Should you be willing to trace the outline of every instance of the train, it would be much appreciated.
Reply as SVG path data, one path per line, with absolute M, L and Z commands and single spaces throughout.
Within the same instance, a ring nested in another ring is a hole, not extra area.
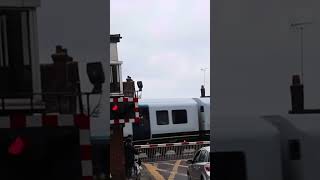
M 140 123 L 126 124 L 123 130 L 124 137 L 132 135 L 134 143 L 138 145 L 144 144 L 165 143 L 169 143 L 185 141 L 189 141 L 210 140 L 210 97 L 206 96 L 207 97 L 193 98 L 176 98 L 154 99 L 140 99 L 139 103 Z

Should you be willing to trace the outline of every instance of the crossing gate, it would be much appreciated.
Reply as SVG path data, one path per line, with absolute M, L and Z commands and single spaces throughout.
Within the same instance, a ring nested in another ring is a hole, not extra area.
M 46 115 L 36 114 L 28 116 L 21 114 L 14 114 L 16 115 L 4 116 L 0 117 L 0 129 L 21 129 L 41 127 L 55 127 L 53 128 L 60 127 L 76 127 L 79 131 L 80 155 L 82 176 L 82 180 L 93 180 L 92 153 L 92 149 L 90 141 L 90 118 L 86 115 L 82 114 L 72 115 Z
M 201 148 L 210 145 L 210 141 L 200 141 L 196 142 L 184 142 L 176 143 L 160 144 L 138 145 L 134 146 L 139 152 L 139 157 L 142 162 L 149 162 L 162 161 L 173 160 L 184 159 L 188 159 L 192 158 L 195 152 Z

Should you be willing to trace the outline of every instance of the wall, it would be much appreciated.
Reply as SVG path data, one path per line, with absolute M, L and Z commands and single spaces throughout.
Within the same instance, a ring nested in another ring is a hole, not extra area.
M 291 82 L 291 75 L 295 74 L 300 72 L 300 60 L 299 37 L 296 31 L 289 28 L 289 22 L 294 18 L 298 18 L 302 17 L 308 20 L 312 20 L 313 24 L 306 27 L 304 36 L 305 48 L 304 78 L 305 90 L 305 98 L 306 108 L 314 107 L 312 108 L 320 107 L 320 85 L 315 78 L 320 76 L 320 55 L 319 51 L 320 39 L 319 33 L 320 27 L 320 15 L 319 6 L 320 2 L 313 0 L 302 1 L 292 0 L 294 1 L 287 0 L 281 1 L 275 0 L 267 1 L 239 0 L 226 0 L 222 1 L 214 1 L 211 11 L 213 14 L 211 34 L 213 35 L 211 43 L 213 50 L 211 63 L 213 68 L 212 91 L 212 95 L 215 104 L 214 113 L 249 114 L 266 114 L 287 113 L 290 108 L 290 91 L 289 86 Z

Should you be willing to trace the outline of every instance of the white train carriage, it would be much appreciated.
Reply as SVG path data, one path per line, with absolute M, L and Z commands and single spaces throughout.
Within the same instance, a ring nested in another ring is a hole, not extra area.
M 235 117 L 220 115 L 213 115 L 214 121 L 213 143 L 211 143 L 212 155 L 214 170 L 212 175 L 214 179 L 222 179 L 253 180 L 282 180 L 281 162 L 280 143 L 280 135 L 278 130 L 269 123 L 261 118 L 252 116 L 233 116 Z
M 199 126 L 199 130 L 202 131 L 210 131 L 210 97 L 205 97 L 201 98 L 192 98 L 197 102 L 198 106 L 198 110 Z
M 176 137 L 190 135 L 199 133 L 199 104 L 194 99 L 190 98 L 174 98 L 170 99 L 159 99 L 139 100 L 139 108 L 141 119 L 140 124 L 126 124 L 124 130 L 124 136 L 131 134 L 135 141 L 144 140 L 159 139 L 167 137 Z M 208 101 L 198 101 L 203 104 L 203 109 L 209 114 Z M 200 115 L 209 118 L 207 121 L 211 120 L 203 111 Z M 207 125 L 208 129 L 211 126 Z
M 282 155 L 284 175 L 284 179 L 297 180 L 307 180 L 320 179 L 319 169 L 320 155 L 320 114 L 296 114 L 295 115 L 275 116 L 266 116 L 263 118 L 270 122 L 276 127 L 280 130 L 281 134 L 282 150 Z

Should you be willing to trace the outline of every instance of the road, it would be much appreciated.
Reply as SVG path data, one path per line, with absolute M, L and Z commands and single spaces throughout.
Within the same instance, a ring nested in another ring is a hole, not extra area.
M 173 160 L 169 161 L 164 161 L 153 163 L 144 163 L 144 167 L 148 175 L 145 174 L 144 176 L 153 176 L 151 177 L 146 178 L 146 179 L 165 180 L 187 180 L 187 165 L 186 160 Z

